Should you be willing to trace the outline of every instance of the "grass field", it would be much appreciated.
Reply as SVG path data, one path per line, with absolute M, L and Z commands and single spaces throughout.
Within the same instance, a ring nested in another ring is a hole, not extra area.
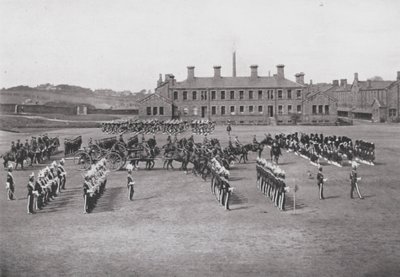
M 163 171 L 160 160 L 153 171 L 140 170 L 133 172 L 136 181 L 134 201 L 128 201 L 125 183 L 126 173 L 122 171 L 109 173 L 106 191 L 91 214 L 83 214 L 82 177 L 71 161 L 67 161 L 67 190 L 36 215 L 26 214 L 26 191 L 27 177 L 33 169 L 36 173 L 40 166 L 21 171 L 14 171 L 18 201 L 7 201 L 5 194 L 5 171 L 1 170 L 0 225 L 0 256 L 1 276 L 372 276 L 400 276 L 400 126 L 371 124 L 345 127 L 279 126 L 233 126 L 233 132 L 243 142 L 251 142 L 254 133 L 260 140 L 264 133 L 286 133 L 296 131 L 341 135 L 376 142 L 376 166 L 360 165 L 359 174 L 362 178 L 360 188 L 366 199 L 350 199 L 349 167 L 324 166 L 324 172 L 328 180 L 325 187 L 326 200 L 319 200 L 316 180 L 307 178 L 307 170 L 316 173 L 317 168 L 304 159 L 285 152 L 280 164 L 287 174 L 287 184 L 292 187 L 296 184 L 300 187 L 296 195 L 296 213 L 293 212 L 293 189 L 288 196 L 287 211 L 281 212 L 255 188 L 255 154 L 250 154 L 250 163 L 234 165 L 231 171 L 231 183 L 234 188 L 230 211 L 225 211 L 210 192 L 209 182 L 177 170 Z M 88 138 L 107 137 L 97 129 L 61 129 L 48 131 L 49 135 L 58 135 L 62 138 L 82 134 L 85 144 Z M 17 134 L 0 131 L 0 153 L 6 151 L 11 140 L 28 137 L 35 132 Z M 227 138 L 223 127 L 219 126 L 212 136 L 220 139 L 226 146 Z M 158 146 L 166 143 L 166 136 L 157 135 Z M 268 156 L 269 151 L 265 150 L 262 156 Z M 196 136 L 194 140 L 201 141 L 202 137 Z

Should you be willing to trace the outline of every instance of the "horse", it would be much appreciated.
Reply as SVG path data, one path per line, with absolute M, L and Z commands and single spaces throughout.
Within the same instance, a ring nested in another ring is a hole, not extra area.
M 277 165 L 279 161 L 279 156 L 282 155 L 281 150 L 279 146 L 273 146 L 271 149 L 270 153 L 271 161 L 275 162 Z
M 23 164 L 26 159 L 28 156 L 27 150 L 23 147 L 21 147 L 21 148 L 17 150 L 18 151 L 14 153 L 12 152 L 11 151 L 6 153 L 3 157 L 4 162 L 3 163 L 5 169 L 8 166 L 8 162 L 11 161 L 16 162 L 15 169 L 17 169 L 18 163 L 23 171 L 24 166 Z
M 177 149 L 173 152 L 169 152 L 164 155 L 164 161 L 163 168 L 169 169 L 169 167 L 173 168 L 172 162 L 174 161 L 181 162 L 181 167 L 180 169 L 187 171 L 187 166 L 189 162 L 189 159 L 190 153 L 187 149 L 183 148 L 181 149 Z

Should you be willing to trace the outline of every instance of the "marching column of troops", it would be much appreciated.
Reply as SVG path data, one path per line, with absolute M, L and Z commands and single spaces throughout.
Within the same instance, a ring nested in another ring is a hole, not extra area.
M 83 188 L 84 208 L 84 214 L 91 212 L 95 206 L 97 201 L 102 194 L 105 190 L 107 179 L 107 174 L 108 172 L 106 168 L 106 160 L 103 158 L 95 164 L 88 170 L 84 176 Z
M 211 182 L 211 191 L 216 197 L 219 203 L 224 206 L 226 210 L 229 210 L 229 200 L 233 189 L 230 185 L 228 180 L 229 178 L 229 171 L 225 167 L 220 164 L 216 158 L 211 159 L 211 171 L 212 175 Z
M 35 174 L 33 173 L 29 176 L 29 180 L 27 186 L 28 193 L 27 194 L 27 210 L 28 214 L 32 214 L 36 212 L 34 211 L 40 210 L 61 193 L 62 190 L 65 190 L 67 172 L 65 171 L 64 164 L 65 163 L 64 159 L 61 159 L 58 165 L 55 161 L 49 166 L 38 172 L 36 180 L 35 179 Z
M 257 158 L 256 163 L 256 169 L 257 175 L 256 184 L 258 189 L 265 195 L 270 198 L 276 207 L 281 210 L 285 210 L 285 195 L 289 190 L 285 183 L 285 172 L 274 164 L 262 158 Z

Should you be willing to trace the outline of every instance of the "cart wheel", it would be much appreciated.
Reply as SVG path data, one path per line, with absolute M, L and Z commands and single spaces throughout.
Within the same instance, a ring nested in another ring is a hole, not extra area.
M 125 162 L 120 155 L 116 152 L 109 152 L 105 157 L 108 170 L 112 171 L 116 171 L 122 168 L 122 167 Z
M 92 160 L 89 154 L 85 152 L 80 152 L 75 155 L 74 156 L 74 164 L 79 166 L 79 169 L 83 170 L 87 170 L 91 167 L 92 161 Z

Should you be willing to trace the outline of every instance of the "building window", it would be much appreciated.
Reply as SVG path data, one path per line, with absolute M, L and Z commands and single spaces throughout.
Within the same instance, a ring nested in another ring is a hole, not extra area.
M 316 114 L 317 112 L 317 107 L 318 106 L 314 105 L 312 107 L 312 114 Z
M 396 117 L 396 109 L 389 109 L 389 117 Z
M 240 113 L 243 113 L 244 111 L 244 106 L 240 106 L 239 109 Z
M 235 99 L 235 95 L 234 91 L 230 91 L 230 99 L 233 100 Z
M 221 115 L 225 115 L 226 112 L 225 107 L 226 106 L 221 106 Z
M 174 100 L 177 100 L 178 98 L 178 91 L 174 91 Z
M 221 100 L 225 100 L 225 91 L 221 91 Z
M 183 91 L 183 100 L 187 100 L 187 91 Z
M 242 100 L 244 99 L 244 91 L 239 91 L 239 99 Z
M 153 115 L 157 115 L 158 108 L 157 107 L 153 107 Z
M 301 113 L 301 105 L 297 105 L 297 113 Z
M 270 98 L 271 100 L 274 99 L 274 90 L 270 90 L 271 94 L 270 96 L 272 97 Z
M 201 100 L 207 100 L 207 91 L 201 91 Z
M 252 100 L 253 98 L 253 91 L 249 91 L 249 99 Z
M 282 90 L 278 90 L 278 99 L 282 99 L 283 95 L 283 94 Z
M 199 108 L 195 107 L 193 109 L 193 115 L 198 115 L 198 109 Z
M 297 99 L 301 99 L 301 90 L 298 89 L 296 92 L 296 95 Z
M 151 107 L 147 107 L 146 110 L 147 115 L 151 115 Z
M 292 99 L 292 91 L 291 90 L 287 90 L 287 97 L 288 99 Z
M 252 106 L 249 106 L 249 112 L 252 113 L 254 112 L 254 106 L 250 105 Z
M 189 110 L 186 106 L 183 110 L 184 115 L 187 116 L 189 114 Z
M 259 106 L 258 107 L 258 112 L 261 113 L 263 112 L 263 106 L 261 105 Z
M 216 91 L 211 91 L 211 100 L 215 100 L 216 98 Z
M 284 106 L 280 105 L 278 107 L 278 114 L 281 115 L 283 114 L 283 107 Z
M 230 110 L 231 114 L 235 112 L 235 106 L 230 106 Z
M 323 114 L 323 105 L 319 105 L 318 108 L 318 112 L 319 114 Z
M 160 115 L 164 115 L 164 107 L 159 107 L 159 113 Z
M 262 98 L 262 90 L 259 90 L 258 93 L 258 100 L 261 100 Z
M 211 109 L 212 116 L 213 115 L 217 114 L 216 113 L 216 106 L 212 106 Z
M 192 100 L 197 100 L 197 93 L 198 92 L 194 91 L 192 93 Z
M 292 105 L 288 105 L 288 114 L 292 113 Z
M 329 105 L 325 105 L 325 114 L 328 115 L 329 115 Z

